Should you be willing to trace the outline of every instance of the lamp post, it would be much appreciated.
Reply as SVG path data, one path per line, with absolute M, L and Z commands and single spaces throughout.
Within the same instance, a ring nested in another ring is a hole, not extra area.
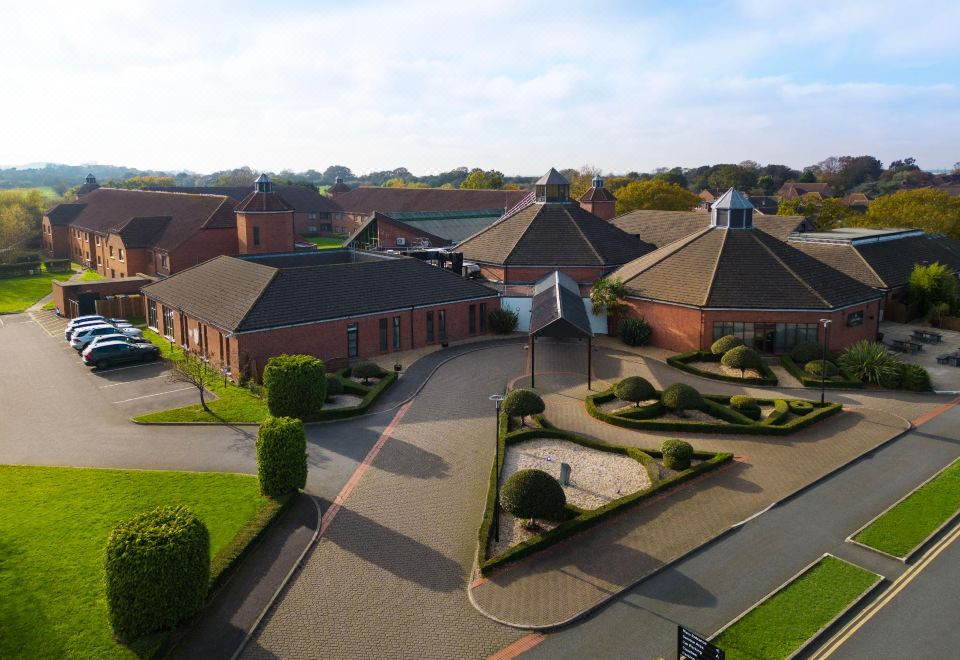
M 822 351 L 821 368 L 821 399 L 820 404 L 822 408 L 825 404 L 825 386 L 826 372 L 825 367 L 827 351 L 827 348 L 829 344 L 829 328 L 831 323 L 831 319 L 820 319 L 820 322 L 824 329 L 824 338 Z
M 500 469 L 499 444 L 500 422 L 500 413 L 502 401 L 504 400 L 505 396 L 501 394 L 494 394 L 489 396 L 489 400 L 495 402 L 496 408 L 496 428 L 495 451 L 495 463 L 494 467 L 495 475 L 495 497 L 492 521 L 494 532 L 494 538 L 495 542 L 499 542 L 499 491 Z

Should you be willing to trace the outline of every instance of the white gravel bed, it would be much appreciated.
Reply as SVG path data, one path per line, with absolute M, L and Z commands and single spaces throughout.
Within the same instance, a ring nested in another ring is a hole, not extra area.
M 691 422 L 691 421 L 716 423 L 722 421 L 700 410 L 693 409 L 684 411 L 684 416 L 682 417 L 674 413 L 668 411 L 656 419 L 658 420 L 679 421 Z
M 363 397 L 351 394 L 339 394 L 324 403 L 323 409 L 335 409 L 351 407 L 359 405 L 363 401 Z
M 757 370 L 751 369 L 746 369 L 742 377 L 740 370 L 727 367 L 718 362 L 691 362 L 691 366 L 695 367 L 703 371 L 739 378 L 743 377 L 750 378 L 762 378 L 764 375 Z
M 492 557 L 501 553 L 533 536 L 540 534 L 556 527 L 559 523 L 550 521 L 538 520 L 538 529 L 534 530 L 525 529 L 526 520 L 517 519 L 507 512 L 501 509 L 499 513 L 499 524 L 500 532 L 499 541 L 494 541 L 494 534 L 490 535 L 488 556 Z
M 638 406 L 631 402 L 626 402 L 617 398 L 614 398 L 599 405 L 599 409 L 609 414 L 614 414 L 623 411 L 627 411 Z M 650 405 L 657 402 L 657 399 L 651 399 L 640 402 L 640 407 Z

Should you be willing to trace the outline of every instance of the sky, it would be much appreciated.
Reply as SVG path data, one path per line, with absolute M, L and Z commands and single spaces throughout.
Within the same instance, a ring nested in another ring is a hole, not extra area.
M 592 165 L 614 173 L 747 160 L 803 167 L 830 156 L 872 154 L 885 162 L 913 155 L 924 168 L 944 168 L 960 160 L 960 2 L 916 0 L 657 2 L 391 1 L 97 1 L 0 0 L 4 26 L 0 46 L 0 164 L 97 162 L 145 169 L 210 171 L 248 165 L 256 170 L 317 169 L 340 163 L 359 173 L 403 166 L 420 175 L 464 166 L 494 168 L 509 174 L 537 175 L 551 167 Z

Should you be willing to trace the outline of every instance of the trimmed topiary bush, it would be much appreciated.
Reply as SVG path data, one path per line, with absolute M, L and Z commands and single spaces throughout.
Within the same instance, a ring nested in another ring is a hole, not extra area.
M 327 383 L 324 363 L 315 357 L 308 355 L 290 355 L 284 354 L 268 359 L 263 372 L 263 382 L 267 397 L 267 404 L 271 415 L 279 417 L 296 417 L 302 419 L 320 411 L 326 399 L 326 387 Z
M 700 409 L 704 407 L 704 402 L 702 397 L 698 391 L 691 386 L 684 383 L 674 383 L 665 389 L 661 396 L 661 401 L 664 406 L 678 415 L 683 416 L 684 411 L 694 409 Z
M 644 378 L 637 376 L 631 376 L 621 380 L 614 388 L 614 392 L 618 398 L 624 401 L 632 402 L 639 407 L 639 402 L 656 398 L 656 391 L 652 384 Z
M 730 402 L 730 407 L 749 418 L 755 420 L 759 420 L 762 414 L 761 410 L 755 399 L 751 397 L 743 395 L 736 395 L 731 397 Z
M 742 378 L 745 374 L 745 371 L 749 369 L 759 370 L 762 360 L 757 352 L 746 346 L 738 346 L 727 351 L 721 359 L 721 364 L 729 368 L 740 370 Z
M 514 331 L 518 324 L 519 319 L 517 313 L 511 310 L 502 308 L 491 310 L 488 315 L 489 327 L 496 334 L 508 334 Z
M 804 368 L 807 373 L 821 380 L 833 378 L 839 373 L 836 365 L 833 362 L 816 359 L 806 363 Z
M 525 469 L 515 473 L 506 480 L 500 491 L 500 504 L 507 511 L 518 518 L 534 521 L 538 518 L 552 520 L 558 520 L 563 517 L 566 501 L 563 489 L 559 482 L 548 473 L 537 469 Z
M 815 341 L 803 341 L 796 344 L 790 354 L 791 358 L 798 364 L 806 364 L 811 361 L 822 358 L 823 354 L 823 346 L 819 343 Z
M 904 389 L 912 391 L 927 391 L 932 388 L 929 374 L 925 368 L 917 364 L 907 363 L 903 363 L 900 370 L 901 381 L 900 386 Z
M 806 415 L 810 413 L 814 410 L 814 405 L 812 402 L 801 400 L 788 400 L 789 411 L 797 415 Z
M 343 384 L 341 380 L 337 375 L 330 374 L 326 376 L 326 400 L 329 401 L 334 397 L 343 394 L 344 390 Z
M 620 339 L 626 344 L 632 346 L 637 346 L 645 344 L 649 339 L 652 332 L 652 327 L 642 318 L 627 317 L 620 320 L 617 328 Z
M 872 383 L 882 385 L 884 381 L 898 380 L 901 362 L 898 358 L 889 354 L 887 348 L 883 343 L 861 340 L 846 349 L 838 360 L 839 364 L 847 373 L 863 382 Z
M 370 362 L 359 362 L 351 368 L 351 375 L 356 378 L 361 378 L 364 385 L 369 385 L 369 378 L 381 378 L 384 373 L 380 366 Z
M 711 346 L 711 352 L 716 355 L 722 355 L 734 348 L 744 345 L 744 342 L 739 338 L 733 335 L 726 335 L 716 340 Z
M 277 498 L 305 487 L 307 472 L 307 459 L 305 434 L 302 422 L 298 419 L 287 417 L 269 417 L 260 424 L 256 444 L 258 475 L 261 491 L 266 496 Z
M 208 529 L 200 519 L 184 506 L 162 507 L 117 524 L 108 538 L 105 555 L 105 586 L 110 624 L 116 636 L 128 641 L 159 630 L 171 628 L 200 610 L 206 597 L 210 576 L 210 541 Z
M 671 470 L 681 471 L 689 468 L 693 452 L 692 445 L 684 441 L 677 439 L 669 439 L 664 441 L 661 445 L 662 458 L 664 466 Z
M 542 414 L 546 408 L 541 396 L 532 390 L 524 389 L 516 389 L 508 393 L 502 403 L 501 411 L 510 417 L 521 417 L 521 424 L 525 424 L 525 417 L 531 415 Z

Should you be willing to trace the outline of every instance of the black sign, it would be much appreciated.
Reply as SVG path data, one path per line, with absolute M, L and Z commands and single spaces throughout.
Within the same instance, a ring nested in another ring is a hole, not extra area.
M 696 633 L 681 626 L 678 626 L 678 651 L 677 649 L 678 660 L 725 660 L 725 652 L 721 649 L 713 645 Z

